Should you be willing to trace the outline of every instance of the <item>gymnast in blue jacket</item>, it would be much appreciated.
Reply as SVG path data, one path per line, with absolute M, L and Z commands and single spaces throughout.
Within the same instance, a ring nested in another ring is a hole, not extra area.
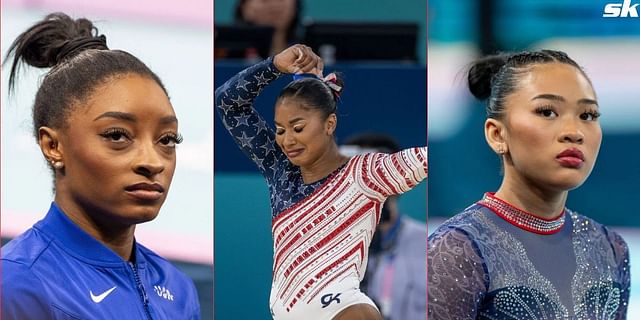
M 33 107 L 34 135 L 53 174 L 55 191 L 54 199 L 46 217 L 2 248 L 2 319 L 199 319 L 200 313 L 196 290 L 192 281 L 168 262 L 135 241 L 134 232 L 137 224 L 153 220 L 157 215 L 167 195 L 176 165 L 176 146 L 182 139 L 178 132 L 178 121 L 161 80 L 145 64 L 129 53 L 119 50 L 109 50 L 104 36 L 86 19 L 75 20 L 64 14 L 58 13 L 49 15 L 20 35 L 11 45 L 7 58 L 13 56 L 8 88 L 13 91 L 17 72 L 21 63 L 42 68 L 51 68 L 42 79 Z

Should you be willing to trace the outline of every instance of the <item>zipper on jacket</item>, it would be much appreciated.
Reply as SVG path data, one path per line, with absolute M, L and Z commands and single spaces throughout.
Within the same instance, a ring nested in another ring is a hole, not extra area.
M 138 291 L 139 294 L 142 301 L 145 312 L 147 316 L 147 319 L 152 320 L 152 319 L 149 308 L 149 300 L 138 274 L 137 268 L 132 262 L 128 262 L 133 272 L 134 278 Z

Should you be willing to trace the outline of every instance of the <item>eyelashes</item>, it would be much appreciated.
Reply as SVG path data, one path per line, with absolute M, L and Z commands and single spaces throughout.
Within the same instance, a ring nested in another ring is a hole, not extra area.
M 283 128 L 276 128 L 275 134 L 276 133 L 277 135 L 281 135 L 285 133 L 285 129 Z M 304 129 L 304 127 L 295 127 L 294 126 L 293 131 L 297 133 L 301 133 Z
M 550 105 L 543 105 L 535 109 L 535 113 L 545 118 L 555 118 L 559 116 L 554 106 Z M 579 115 L 579 119 L 587 121 L 596 121 L 602 115 L 596 110 L 587 110 Z
M 184 139 L 183 138 L 181 134 L 177 133 L 165 133 L 158 141 L 164 145 L 171 147 L 175 147 L 175 145 L 182 143 Z
M 99 135 L 101 136 L 105 139 L 109 140 L 112 142 L 121 143 L 126 142 L 126 140 L 131 140 L 131 136 L 129 132 L 127 130 L 120 128 L 109 128 Z M 124 137 L 125 140 L 123 140 Z
M 122 144 L 129 143 L 133 140 L 133 136 L 130 132 L 125 129 L 115 127 L 117 128 L 110 128 L 99 134 L 103 138 L 108 141 L 117 144 Z M 174 147 L 178 144 L 182 143 L 184 139 L 180 133 L 168 132 L 161 135 L 161 137 L 156 141 L 165 146 Z
M 595 121 L 602 115 L 597 111 L 588 111 L 586 112 L 581 114 L 580 117 L 582 120 L 591 121 Z
M 546 118 L 554 118 L 558 116 L 557 112 L 555 111 L 553 106 L 549 105 L 545 105 L 537 108 L 535 110 L 536 113 Z

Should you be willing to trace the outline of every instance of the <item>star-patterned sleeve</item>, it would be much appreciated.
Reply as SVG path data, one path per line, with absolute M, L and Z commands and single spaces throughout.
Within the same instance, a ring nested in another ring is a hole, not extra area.
M 242 71 L 227 81 L 220 87 L 215 90 L 215 106 L 224 125 L 240 148 L 258 167 L 267 180 L 273 178 L 275 163 L 281 160 L 283 154 L 277 146 L 275 140 L 275 132 L 267 126 L 266 122 L 253 107 L 253 101 L 258 96 L 262 89 L 282 75 L 273 64 L 272 57 Z
M 428 242 L 427 267 L 428 285 L 428 318 L 433 320 L 476 319 L 480 303 L 488 288 L 488 282 L 482 258 L 477 251 L 473 242 L 463 230 L 452 228 L 441 228 L 429 237 Z
M 630 292 L 630 276 L 629 253 L 628 247 L 625 241 L 618 233 L 605 229 L 614 253 L 615 258 L 618 265 L 618 271 L 620 275 L 621 283 L 620 308 L 619 308 L 615 319 L 626 319 Z
M 364 180 L 364 184 L 373 191 L 374 195 L 380 197 L 385 198 L 389 196 L 403 193 L 410 190 L 427 177 L 427 147 L 417 147 L 408 149 L 392 154 L 376 153 L 368 155 L 363 166 L 362 176 Z

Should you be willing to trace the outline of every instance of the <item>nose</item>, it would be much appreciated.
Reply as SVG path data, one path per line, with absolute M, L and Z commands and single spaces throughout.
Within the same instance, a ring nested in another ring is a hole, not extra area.
M 584 133 L 580 130 L 580 126 L 576 120 L 571 120 L 567 121 L 559 137 L 560 142 L 582 144 L 584 140 Z
M 295 145 L 296 141 L 292 134 L 285 132 L 283 141 L 283 145 L 286 146 L 291 146 Z
M 160 155 L 153 142 L 146 143 L 140 143 L 137 154 L 135 160 L 133 164 L 133 171 L 148 178 L 158 174 L 164 171 L 165 167 L 162 156 Z

